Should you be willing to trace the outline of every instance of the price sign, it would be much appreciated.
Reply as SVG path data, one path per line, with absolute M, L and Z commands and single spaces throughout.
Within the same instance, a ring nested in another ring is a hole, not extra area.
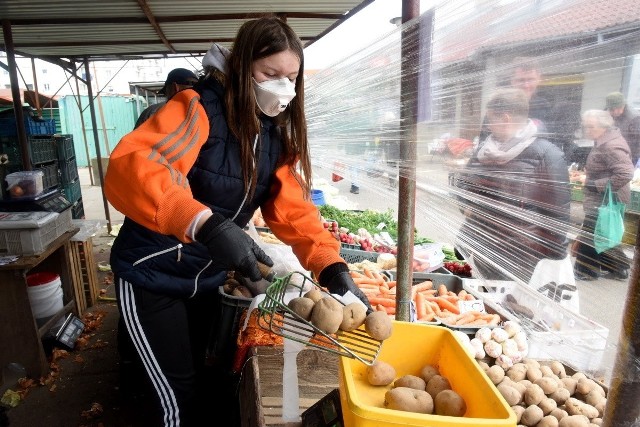
M 471 301 L 463 300 L 465 301 L 459 300 L 458 305 L 461 314 L 471 311 L 476 311 L 484 313 L 486 312 L 483 300 L 469 300 Z

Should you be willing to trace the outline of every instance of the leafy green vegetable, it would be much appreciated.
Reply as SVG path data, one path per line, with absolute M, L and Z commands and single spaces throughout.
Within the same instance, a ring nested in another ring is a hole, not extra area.
M 343 227 L 348 228 L 350 232 L 357 233 L 359 228 L 363 228 L 373 235 L 382 231 L 388 232 L 392 238 L 397 239 L 397 222 L 394 215 L 393 210 L 389 209 L 388 211 L 383 213 L 370 210 L 358 211 L 353 211 L 341 210 L 333 206 L 325 204 L 319 207 L 321 213 L 325 220 L 333 220 L 338 222 L 339 227 Z M 385 223 L 385 227 L 381 230 L 377 228 L 380 223 Z

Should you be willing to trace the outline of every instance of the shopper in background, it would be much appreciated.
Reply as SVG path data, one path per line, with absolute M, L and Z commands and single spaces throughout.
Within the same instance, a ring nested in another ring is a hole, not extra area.
M 566 259 L 568 252 L 567 232 L 570 213 L 570 194 L 568 169 L 562 153 L 554 144 L 538 136 L 538 130 L 528 113 L 529 97 L 520 89 L 498 89 L 487 103 L 487 123 L 490 133 L 486 140 L 482 141 L 465 168 L 457 174 L 454 183 L 459 188 L 458 197 L 465 216 L 465 220 L 458 234 L 457 245 L 462 255 L 470 258 L 480 277 L 495 280 L 519 280 L 528 283 L 538 262 L 543 259 L 559 260 Z
M 606 109 L 614 119 L 615 126 L 619 128 L 622 135 L 629 146 L 633 165 L 636 165 L 640 156 L 640 116 L 634 113 L 626 102 L 623 94 L 619 92 L 613 92 L 606 96 Z
M 163 88 L 158 93 L 166 96 L 167 100 L 171 99 L 175 94 L 183 90 L 191 88 L 198 80 L 196 74 L 189 70 L 184 68 L 176 68 L 169 72 L 166 79 Z M 163 106 L 166 104 L 167 101 L 149 105 L 140 115 L 136 122 L 134 129 L 138 127 Z
M 603 275 L 607 278 L 619 280 L 624 280 L 628 278 L 629 260 L 619 246 L 599 254 L 595 250 L 593 242 L 593 234 L 598 214 L 598 209 L 602 204 L 605 190 L 609 182 L 618 201 L 627 204 L 630 200 L 630 182 L 633 177 L 634 169 L 628 145 L 622 136 L 620 130 L 615 127 L 613 118 L 607 111 L 599 110 L 588 110 L 582 114 L 583 137 L 594 140 L 594 146 L 588 155 L 585 167 L 585 174 L 583 207 L 585 216 L 582 227 L 582 234 L 576 249 L 576 261 L 574 267 L 576 278 L 580 280 L 593 280 Z
M 214 297 L 230 270 L 256 281 L 261 279 L 258 261 L 271 266 L 272 261 L 243 229 L 258 208 L 274 235 L 291 247 L 304 268 L 311 271 L 330 292 L 342 295 L 350 291 L 367 303 L 367 299 L 352 281 L 346 262 L 339 255 L 340 244 L 322 225 L 319 214 L 310 197 L 312 175 L 304 107 L 303 44 L 290 27 L 280 19 L 271 17 L 246 21 L 239 30 L 230 53 L 215 44 L 203 59 L 204 75 L 194 88 L 179 92 L 142 126 L 125 136 L 112 153 L 105 182 L 105 192 L 112 205 L 127 216 L 111 249 L 111 265 L 114 272 L 119 309 L 161 404 L 165 426 L 203 425 L 197 420 L 210 419 L 215 425 L 233 425 L 237 420 L 237 389 L 219 376 L 207 377 L 204 364 L 206 342 L 213 320 Z
M 539 134 L 546 134 L 548 124 L 551 119 L 552 105 L 548 100 L 538 94 L 538 87 L 542 79 L 539 63 L 534 58 L 524 57 L 516 57 L 511 64 L 511 75 L 509 81 L 510 87 L 522 90 L 528 101 L 528 118 L 532 120 L 536 126 Z M 488 135 L 491 132 L 487 125 L 487 120 L 485 116 L 479 137 L 479 141 L 483 141 Z

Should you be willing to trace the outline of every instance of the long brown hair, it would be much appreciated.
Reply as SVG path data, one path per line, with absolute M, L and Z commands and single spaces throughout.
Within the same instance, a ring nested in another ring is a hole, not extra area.
M 225 99 L 228 127 L 241 144 L 241 159 L 245 189 L 252 196 L 255 190 L 257 174 L 254 164 L 253 144 L 256 135 L 260 133 L 259 111 L 254 93 L 251 68 L 254 61 L 289 49 L 298 57 L 300 62 L 299 73 L 295 83 L 296 95 L 284 112 L 274 118 L 282 137 L 283 145 L 279 166 L 286 164 L 290 166 L 293 173 L 299 160 L 302 177 L 301 185 L 308 195 L 311 187 L 311 166 L 307 136 L 307 128 L 304 110 L 304 64 L 302 43 L 296 34 L 285 22 L 275 17 L 264 17 L 245 22 L 238 31 L 231 53 L 227 59 L 227 69 Z

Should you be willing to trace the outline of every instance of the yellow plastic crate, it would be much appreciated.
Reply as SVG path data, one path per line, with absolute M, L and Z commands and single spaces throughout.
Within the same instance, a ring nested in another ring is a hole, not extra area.
M 465 426 L 477 426 L 496 427 L 517 425 L 515 414 L 477 363 L 463 348 L 451 331 L 444 327 L 393 321 L 393 335 L 383 343 L 378 359 L 391 364 L 396 369 L 397 377 L 408 374 L 418 375 L 421 368 L 426 364 L 438 365 L 441 374 L 449 380 L 453 390 L 460 394 L 466 402 L 467 411 L 464 417 L 439 416 L 386 409 L 383 405 L 385 392 L 392 387 L 370 386 L 366 379 L 366 365 L 356 360 L 344 357 L 340 358 L 340 396 L 343 418 L 345 427 L 421 426 L 438 427 Z

